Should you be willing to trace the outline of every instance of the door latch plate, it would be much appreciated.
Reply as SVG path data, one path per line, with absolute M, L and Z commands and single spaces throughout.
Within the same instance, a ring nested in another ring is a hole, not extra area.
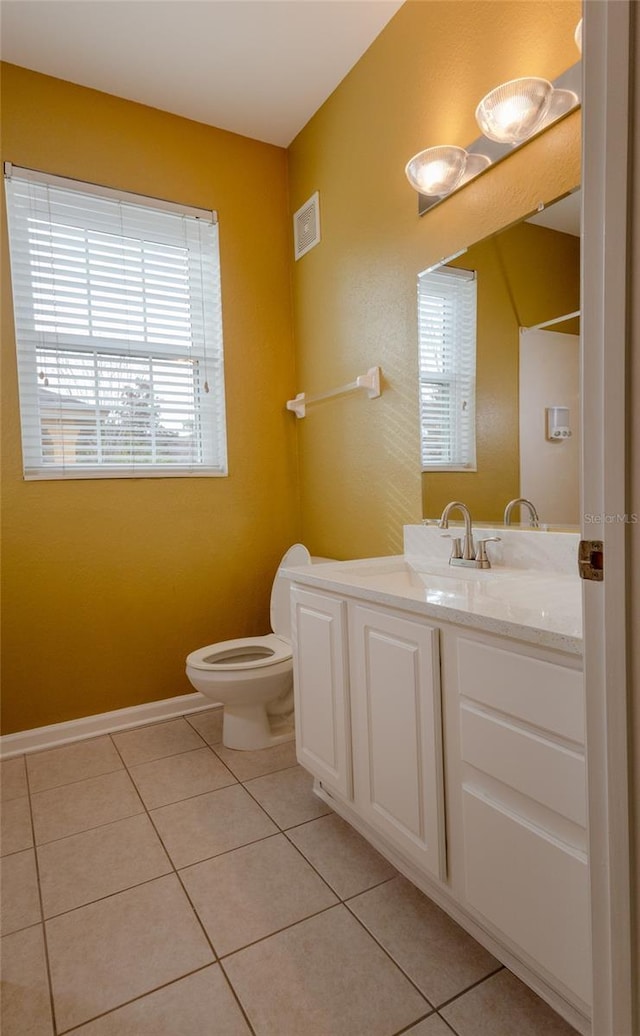
M 581 540 L 579 544 L 578 559 L 578 566 L 579 574 L 582 579 L 596 581 L 603 581 L 604 577 L 604 563 L 603 540 Z

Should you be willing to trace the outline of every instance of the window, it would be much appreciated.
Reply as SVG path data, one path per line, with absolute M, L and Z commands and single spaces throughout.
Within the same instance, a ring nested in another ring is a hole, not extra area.
M 474 272 L 444 267 L 421 274 L 418 278 L 419 377 L 420 401 L 421 453 L 422 470 L 427 471 L 449 471 L 476 470 L 475 429 L 476 309 L 476 280 Z
M 26 479 L 227 474 L 219 258 L 216 214 L 5 165 L 20 397 L 24 470 Z

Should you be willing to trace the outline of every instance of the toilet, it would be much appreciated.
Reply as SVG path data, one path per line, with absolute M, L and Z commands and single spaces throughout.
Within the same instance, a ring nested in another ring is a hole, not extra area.
M 272 632 L 263 636 L 243 638 L 215 643 L 191 652 L 186 659 L 186 673 L 193 687 L 214 702 L 223 704 L 223 744 L 230 749 L 255 750 L 292 740 L 294 736 L 293 687 L 293 668 L 290 611 L 290 581 L 282 575 L 282 568 L 310 564 L 312 560 L 307 549 L 302 544 L 295 544 L 286 552 L 279 565 L 272 588 L 270 614 Z

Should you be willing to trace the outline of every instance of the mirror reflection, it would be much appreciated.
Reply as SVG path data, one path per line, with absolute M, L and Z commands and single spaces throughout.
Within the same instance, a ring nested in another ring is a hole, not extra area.
M 523 497 L 533 502 L 542 526 L 576 526 L 579 521 L 579 418 L 580 194 L 578 190 L 517 224 L 468 248 L 466 252 L 443 267 L 474 272 L 476 284 L 475 466 L 462 470 L 452 466 L 425 470 L 423 447 L 423 516 L 438 517 L 448 500 L 461 499 L 469 506 L 475 522 L 502 523 L 507 502 Z M 510 523 L 529 527 L 529 510 L 513 507 Z M 450 402 L 456 425 L 455 407 L 466 411 L 472 403 L 461 395 Z M 423 417 L 423 439 L 442 435 L 442 427 L 425 429 Z M 424 413 L 424 376 L 422 385 Z

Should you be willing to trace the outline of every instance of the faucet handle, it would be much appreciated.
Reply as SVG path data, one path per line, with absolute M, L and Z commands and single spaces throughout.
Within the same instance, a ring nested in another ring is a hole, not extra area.
M 450 534 L 443 534 L 441 538 L 447 538 L 452 540 L 452 545 L 450 558 L 459 559 L 463 557 L 462 548 L 462 541 L 461 537 L 455 537 Z
M 492 536 L 481 539 L 478 539 L 477 544 L 476 561 L 481 562 L 486 562 L 489 566 L 489 559 L 486 552 L 486 543 L 491 542 L 497 542 L 501 540 L 501 537 L 497 536 Z

